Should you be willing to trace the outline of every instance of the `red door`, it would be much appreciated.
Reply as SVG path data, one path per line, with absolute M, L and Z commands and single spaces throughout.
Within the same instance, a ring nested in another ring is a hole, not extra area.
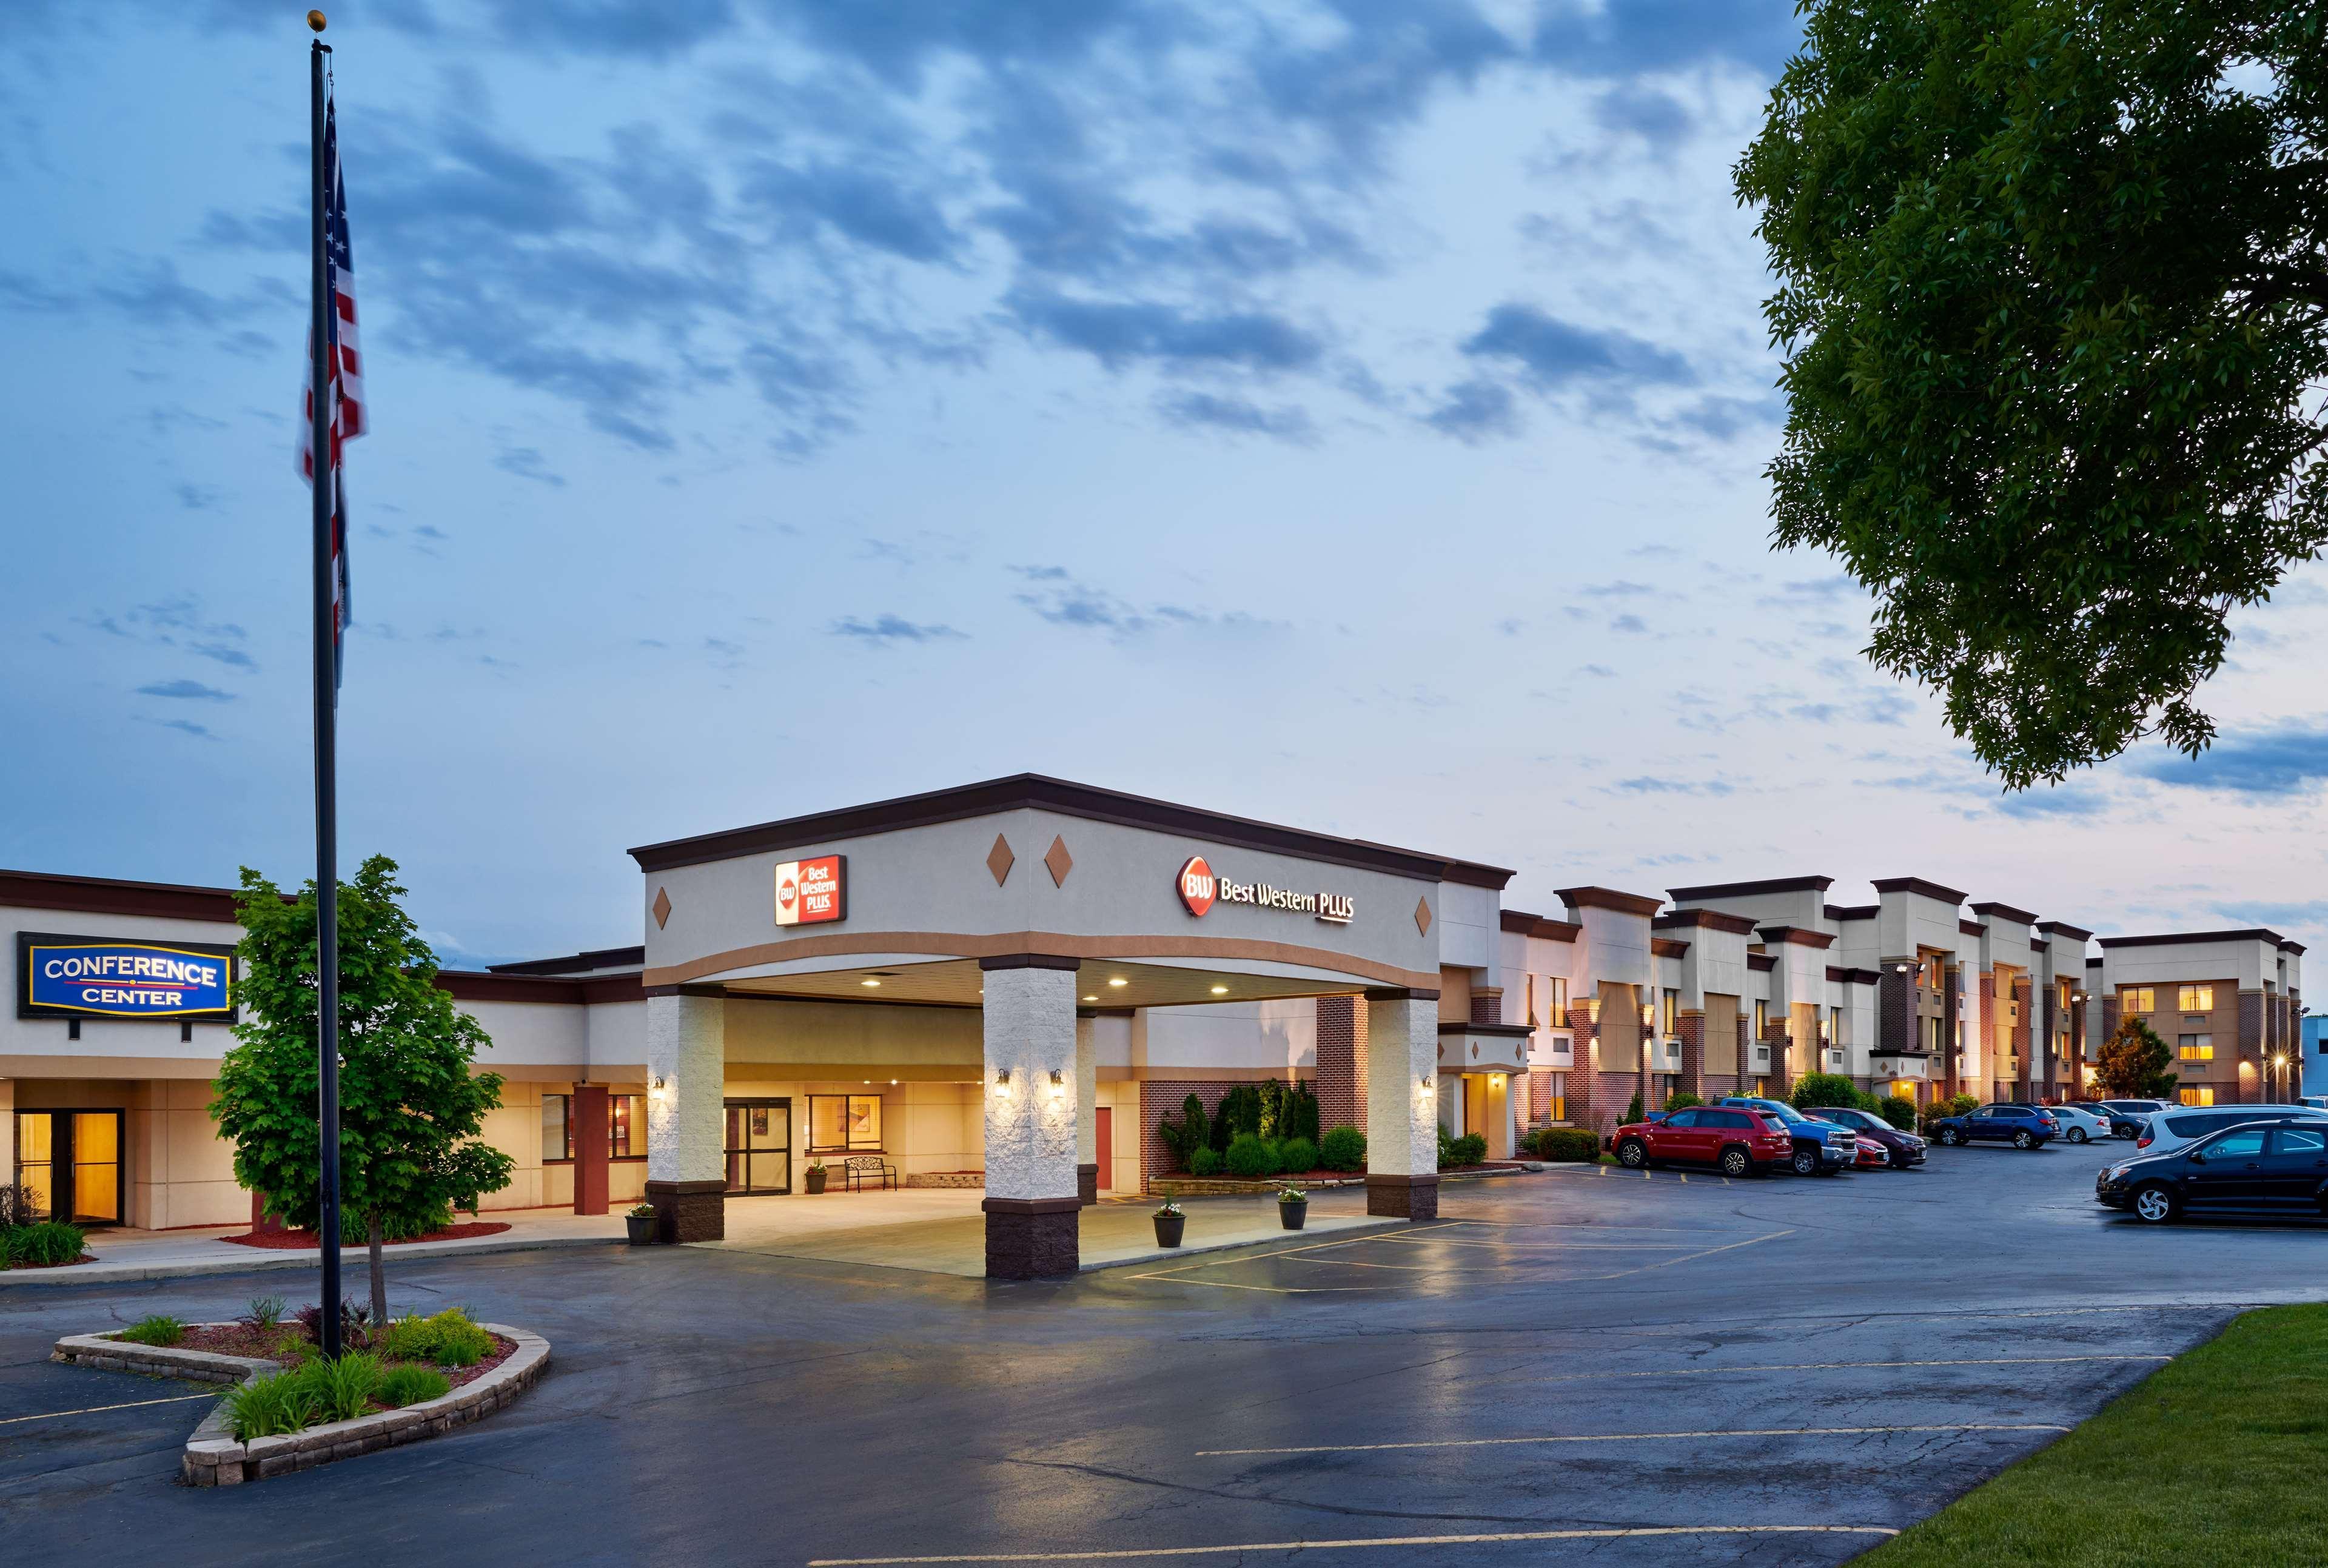
M 1103 1191 L 1112 1190 L 1112 1107 L 1096 1107 L 1095 1112 L 1095 1156 L 1098 1168 L 1096 1182 L 1097 1189 Z

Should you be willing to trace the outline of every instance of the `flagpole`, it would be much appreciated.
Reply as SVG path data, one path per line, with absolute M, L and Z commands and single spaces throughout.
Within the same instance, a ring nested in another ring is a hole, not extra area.
M 329 361 L 333 301 L 328 267 L 325 63 L 331 49 L 318 39 L 311 43 L 311 406 L 312 466 L 314 728 L 316 854 L 320 1201 L 319 1235 L 322 1352 L 329 1359 L 342 1355 L 341 1207 L 338 1058 L 338 963 L 335 776 L 335 621 L 333 549 L 333 368 Z M 325 23 L 321 11 L 308 13 L 310 26 L 320 33 Z

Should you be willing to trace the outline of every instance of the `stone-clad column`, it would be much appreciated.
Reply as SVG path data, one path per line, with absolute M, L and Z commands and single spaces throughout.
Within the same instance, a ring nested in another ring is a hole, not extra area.
M 718 986 L 683 986 L 646 998 L 649 1167 L 644 1196 L 656 1209 L 658 1239 L 668 1244 L 709 1241 L 724 1237 L 723 1100 L 724 1096 L 724 997 Z
M 1433 991 L 1385 989 L 1366 992 L 1367 1199 L 1369 1215 L 1426 1220 L 1437 1216 L 1437 1127 L 1438 1123 L 1437 996 Z
M 983 959 L 984 1106 L 986 1270 L 989 1278 L 1024 1279 L 1075 1272 L 1079 1263 L 1078 1122 L 1082 1121 L 1077 1054 L 1076 959 L 1043 954 L 1014 954 Z
M 1098 1178 L 1096 1136 L 1096 1096 L 1095 1013 L 1077 1011 L 1075 1035 L 1075 1073 L 1077 1189 L 1080 1202 L 1085 1207 L 1095 1205 Z

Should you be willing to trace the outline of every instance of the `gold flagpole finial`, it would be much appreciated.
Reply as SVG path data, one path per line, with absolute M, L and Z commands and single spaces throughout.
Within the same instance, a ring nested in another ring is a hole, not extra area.
M 312 9 L 306 13 L 306 20 L 312 31 L 320 34 L 326 29 L 326 20 L 324 14 L 321 10 Z

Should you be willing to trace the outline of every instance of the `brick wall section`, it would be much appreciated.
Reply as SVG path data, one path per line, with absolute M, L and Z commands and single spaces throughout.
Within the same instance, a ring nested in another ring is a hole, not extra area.
M 2017 1084 L 2021 1098 L 2032 1098 L 2034 1090 L 2042 1085 L 2042 1069 L 2032 1047 L 2032 1029 L 2035 1011 L 2028 977 L 2017 977 L 2014 982 L 2013 1000 L 2018 1004 L 2013 1033 L 2013 1047 L 2021 1063 Z
M 1942 1094 L 1951 1099 L 1961 1091 L 1957 1044 L 1959 1025 L 1964 1016 L 1964 980 L 1961 965 L 1947 965 L 1943 972 L 1943 1008 L 1939 1059 L 1929 1070 L 1936 1072 Z
M 2238 1039 L 2233 1074 L 2229 1084 L 2215 1080 L 2218 1101 L 2264 1100 L 2267 1068 L 2265 993 L 2254 991 L 2239 991 L 2238 1000 Z M 2252 1075 L 2239 1074 L 2238 1064 L 2254 1063 L 2256 1069 Z M 2241 1092 L 2254 1084 L 2254 1095 Z
M 1469 1022 L 1479 1025 L 1496 1025 L 1503 1022 L 1501 1015 L 1502 992 L 1500 989 L 1479 988 L 1472 991 L 1469 1000 Z
M 1572 1038 L 1572 1068 L 1568 1075 L 1566 1108 L 1570 1123 L 1582 1127 L 1598 1127 L 1600 1106 L 1595 1070 L 1597 1028 L 1584 1002 L 1571 1001 L 1568 1020 Z M 1622 1110 L 1622 1100 L 1615 1109 Z
M 1684 1011 L 1676 1020 L 1680 1047 L 1680 1070 L 1674 1084 L 1677 1091 L 1706 1098 L 1704 1067 L 1705 1018 L 1702 1011 Z
M 1365 1126 L 1364 1053 L 1359 1045 L 1365 1031 L 1365 1009 L 1362 998 L 1342 995 L 1318 998 L 1316 1005 L 1316 1084 L 1321 1132 L 1338 1125 Z
M 1143 1192 L 1149 1180 L 1169 1172 L 1172 1160 L 1157 1130 L 1167 1113 L 1178 1116 L 1188 1094 L 1197 1093 L 1209 1118 L 1234 1084 L 1227 1080 L 1144 1080 L 1141 1084 L 1141 1172 Z
M 1978 1053 L 1977 1087 L 1969 1087 L 1965 1091 L 1990 1099 L 2005 1097 L 2003 1083 L 2000 1079 L 1995 1026 L 1995 978 L 1993 972 L 1983 971 L 1979 977 L 1976 1018 Z

